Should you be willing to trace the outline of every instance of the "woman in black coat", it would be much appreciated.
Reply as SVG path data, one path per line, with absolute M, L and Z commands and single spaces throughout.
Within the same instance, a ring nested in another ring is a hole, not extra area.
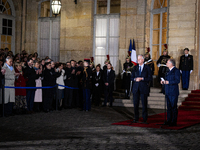
M 93 82 L 92 81 L 93 85 L 92 83 L 93 87 L 92 85 L 93 89 L 93 96 L 95 104 L 95 106 L 99 106 L 101 98 L 102 91 L 103 77 L 102 79 L 103 75 L 102 72 L 99 70 L 101 69 L 99 64 L 98 66 L 97 64 L 96 69 L 96 70 L 93 74 L 92 80 Z

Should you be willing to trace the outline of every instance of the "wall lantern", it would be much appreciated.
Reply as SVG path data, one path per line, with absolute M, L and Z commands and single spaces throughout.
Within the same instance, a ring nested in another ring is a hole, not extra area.
M 52 9 L 53 15 L 55 15 L 55 18 L 58 14 L 59 15 L 61 8 L 61 1 L 59 0 L 53 0 L 51 5 Z

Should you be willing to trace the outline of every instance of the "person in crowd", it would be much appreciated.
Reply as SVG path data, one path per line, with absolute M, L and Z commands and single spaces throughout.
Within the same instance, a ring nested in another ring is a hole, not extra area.
M 100 65 L 97 65 L 95 70 L 96 70 L 93 74 L 92 81 L 93 79 L 93 87 L 92 85 L 93 89 L 93 95 L 95 106 L 99 106 L 100 104 L 102 91 L 103 79 L 103 75 L 101 71 L 100 72 L 100 68 L 101 70 Z
M 82 110 L 83 108 L 83 94 L 82 83 L 82 79 L 84 67 L 83 62 L 84 61 L 80 60 L 78 61 L 77 72 L 80 72 L 77 74 L 78 82 L 78 91 L 77 89 L 78 94 L 79 102 L 78 101 L 80 109 Z
M 56 72 L 55 62 L 53 61 L 49 62 L 51 63 L 51 72 L 53 76 L 53 81 L 55 86 L 56 84 L 56 80 L 61 74 L 60 68 L 58 72 Z M 56 95 L 57 87 L 54 87 L 53 90 L 53 103 L 51 104 L 53 104 L 51 109 L 50 110 L 56 109 L 56 99 L 57 99 Z
M 145 54 L 144 64 L 148 65 L 150 67 L 152 74 L 152 78 L 153 80 L 154 70 L 155 72 L 154 64 L 153 59 L 152 61 L 149 51 L 150 53 L 150 48 L 147 48 L 147 52 Z M 150 87 L 153 87 L 153 81 L 154 80 L 150 81 L 149 86 L 149 94 L 150 92 Z
M 32 59 L 28 59 L 27 61 L 27 65 L 25 69 L 24 70 L 24 76 L 26 80 L 26 87 L 34 87 L 32 88 L 36 87 L 36 79 L 40 78 L 39 77 L 39 70 L 35 71 L 34 67 L 33 66 L 33 61 Z M 29 113 L 34 113 L 33 109 L 34 105 L 35 91 L 37 90 L 33 89 L 26 89 L 26 93 L 27 105 Z
M 149 93 L 149 83 L 152 79 L 152 74 L 151 70 L 149 66 L 144 64 L 144 58 L 142 55 L 138 55 L 138 65 L 134 67 L 132 72 L 131 79 L 133 83 L 133 86 L 132 91 L 133 95 L 134 113 L 135 117 L 133 122 L 135 123 L 139 121 L 139 102 L 141 97 L 142 107 L 142 112 L 143 122 L 146 123 L 147 123 L 148 116 L 147 105 L 147 97 Z
M 61 63 L 59 63 L 56 68 L 58 68 L 56 70 L 58 73 L 61 69 L 61 75 L 56 79 L 56 83 L 59 85 L 63 85 L 64 86 L 64 84 L 65 86 L 64 81 L 66 77 L 65 74 L 65 70 L 63 68 L 63 64 Z M 58 86 L 57 93 L 57 100 L 56 100 L 58 108 L 59 110 L 63 109 L 61 107 L 62 99 L 65 97 L 63 95 L 65 87 L 60 86 Z
M 115 72 L 116 71 L 112 70 L 112 66 L 109 62 L 107 65 L 107 71 L 104 71 L 103 77 L 104 89 L 104 96 L 105 94 L 104 105 L 102 106 L 106 106 L 107 104 L 108 98 L 110 101 L 110 105 L 108 106 L 112 107 L 113 99 L 114 84 L 115 78 Z
M 35 93 L 34 102 L 34 108 L 36 112 L 39 112 L 41 110 L 42 96 L 42 89 L 36 89 Z M 42 87 L 42 77 L 43 79 L 42 74 L 42 67 L 41 69 L 40 64 L 37 60 L 34 65 L 34 68 L 36 72 L 37 70 L 39 77 L 39 78 L 35 80 L 36 84 L 36 87 Z
M 27 111 L 26 93 L 26 89 L 15 89 L 15 102 L 14 109 L 16 113 L 17 114 L 26 113 Z M 15 72 L 20 74 L 17 77 L 16 75 L 15 82 L 15 87 L 26 87 L 26 81 L 23 75 L 24 75 L 23 70 L 22 72 L 22 67 L 21 63 L 15 63 Z
M 167 45 L 165 43 L 164 47 L 165 45 L 165 48 L 163 52 L 163 56 L 162 54 L 157 61 L 157 65 L 159 68 L 158 75 L 158 79 L 160 83 L 161 79 L 161 78 L 165 79 L 165 76 L 168 69 L 166 65 L 167 61 L 167 60 L 171 58 L 172 57 L 168 55 Z M 162 88 L 161 93 L 163 93 L 163 89 Z
M 15 76 L 19 76 L 21 74 L 19 73 L 15 73 L 15 71 L 13 67 L 13 60 L 12 58 L 8 56 L 6 59 L 6 62 L 2 68 L 6 70 L 5 75 L 5 86 L 9 86 L 14 87 L 15 77 Z M 5 110 L 5 116 L 8 116 L 13 115 L 13 104 L 15 101 L 15 89 L 10 88 L 6 88 L 5 91 L 5 100 L 4 98 L 5 107 L 4 112 Z
M 91 81 L 90 82 L 91 78 L 90 78 L 92 75 L 92 71 L 90 67 L 89 68 L 89 64 L 90 60 L 86 59 L 85 59 L 84 63 L 84 67 L 82 79 L 83 95 L 83 103 L 84 101 L 83 109 L 84 111 L 88 111 L 91 110 L 91 104 L 90 97 Z
M 55 81 L 54 81 L 56 77 L 56 74 L 53 72 L 51 64 L 52 64 L 51 62 L 47 62 L 46 64 L 45 62 L 45 67 L 46 65 L 43 75 L 43 86 L 53 86 L 55 85 Z M 44 97 L 43 102 L 43 107 L 44 111 L 48 113 L 48 112 L 52 110 L 52 104 L 54 96 L 54 88 L 46 88 L 48 89 L 43 89 L 43 93 Z M 61 70 L 58 71 L 61 72 Z
M 127 56 L 126 59 L 126 61 L 123 65 L 123 83 L 122 85 L 124 90 L 125 88 L 125 98 L 128 99 L 130 98 L 130 89 L 131 77 L 131 73 L 132 69 L 134 66 L 132 62 L 130 60 L 130 56 Z
M 176 68 L 175 60 L 173 59 L 169 59 L 167 62 L 167 67 L 169 68 L 169 72 L 167 73 L 166 78 L 165 80 L 161 81 L 162 82 L 160 83 L 165 85 L 165 93 L 167 101 L 167 122 L 164 124 L 171 126 L 177 126 L 177 118 L 178 112 L 177 105 L 179 92 L 179 88 L 178 84 L 180 83 L 180 73 L 179 69 Z
M 107 58 L 105 62 L 104 61 L 103 71 L 106 72 L 107 70 L 107 66 L 110 62 L 109 54 L 108 56 L 107 54 Z
M 182 89 L 184 90 L 188 90 L 189 87 L 190 75 L 193 71 L 193 56 L 189 54 L 189 50 L 190 49 L 186 48 L 184 50 L 184 56 L 183 54 L 180 58 L 179 68 L 180 72 L 182 75 Z
M 74 60 L 69 61 L 71 62 L 67 62 L 67 67 L 65 71 L 66 78 L 65 82 L 65 86 L 72 87 L 74 87 L 74 80 L 76 71 L 75 64 Z M 72 107 L 73 93 L 73 89 L 67 88 L 65 88 L 65 97 L 64 106 L 65 110 L 67 108 L 71 109 Z

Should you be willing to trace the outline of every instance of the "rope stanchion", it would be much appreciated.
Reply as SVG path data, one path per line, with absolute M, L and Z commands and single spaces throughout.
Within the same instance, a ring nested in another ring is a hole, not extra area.
M 9 88 L 18 89 L 48 89 L 56 87 L 57 85 L 53 86 L 49 86 L 43 87 L 17 87 L 5 86 L 5 88 Z

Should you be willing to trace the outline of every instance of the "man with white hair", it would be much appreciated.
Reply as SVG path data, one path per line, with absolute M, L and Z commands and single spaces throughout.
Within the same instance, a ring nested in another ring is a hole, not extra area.
M 149 83 L 152 79 L 152 74 L 151 70 L 149 66 L 144 64 L 144 58 L 142 55 L 138 55 L 138 65 L 134 66 L 131 77 L 131 79 L 133 83 L 132 93 L 133 93 L 134 112 L 134 121 L 132 122 L 137 123 L 139 120 L 139 101 L 141 96 L 142 108 L 142 112 L 143 122 L 146 123 L 148 117 L 147 104 L 147 99 L 149 92 Z
M 5 69 L 5 86 L 9 86 L 14 87 L 15 76 L 19 76 L 19 73 L 15 73 L 15 71 L 13 67 L 13 59 L 11 57 L 7 57 L 6 60 L 6 62 L 2 68 L 3 69 Z M 5 108 L 5 115 L 6 117 L 12 115 L 12 112 L 13 104 L 15 101 L 15 89 L 6 88 L 5 91 L 5 96 L 4 100 Z

